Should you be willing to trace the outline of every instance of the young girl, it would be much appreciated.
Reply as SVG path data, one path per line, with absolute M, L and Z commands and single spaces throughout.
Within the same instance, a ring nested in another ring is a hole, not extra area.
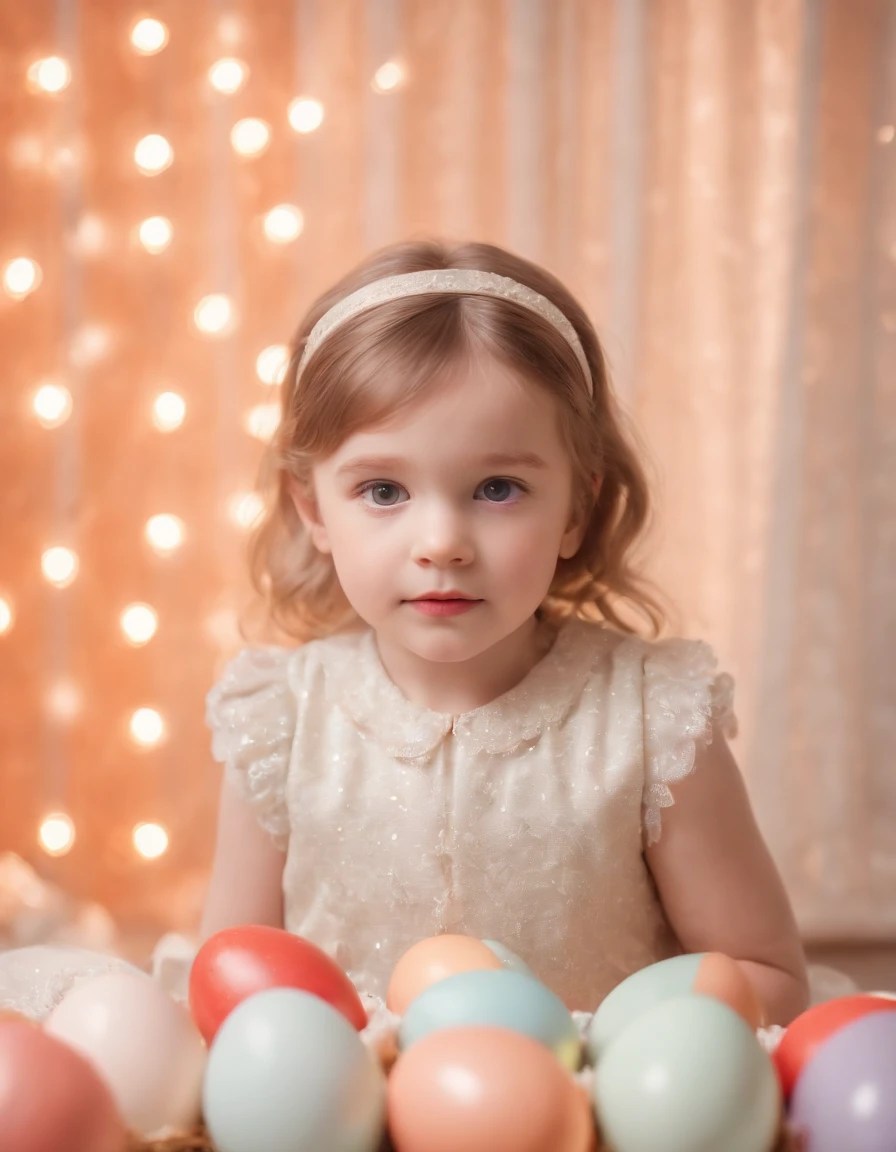
M 298 331 L 283 390 L 282 420 L 269 452 L 269 507 L 255 542 L 253 569 L 272 621 L 292 646 L 248 648 L 231 663 L 207 699 L 214 754 L 225 765 L 215 858 L 202 935 L 242 922 L 282 925 L 324 947 L 364 991 L 382 996 L 402 952 L 424 937 L 448 932 L 498 940 L 517 954 L 574 1009 L 592 1010 L 617 983 L 640 968 L 681 951 L 721 950 L 739 960 L 765 1005 L 768 1022 L 786 1023 L 807 1005 L 803 952 L 787 898 L 756 824 L 725 735 L 733 734 L 732 684 L 704 642 L 653 639 L 663 616 L 633 568 L 631 553 L 649 512 L 646 484 L 612 396 L 598 339 L 582 309 L 558 281 L 541 269 L 494 246 L 397 244 L 366 261 L 315 304 Z

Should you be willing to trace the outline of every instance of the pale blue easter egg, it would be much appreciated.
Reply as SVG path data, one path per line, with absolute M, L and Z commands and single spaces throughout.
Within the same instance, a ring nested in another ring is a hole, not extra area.
M 404 1050 L 431 1033 L 449 1028 L 479 1025 L 501 1027 L 529 1036 L 552 1050 L 564 1066 L 573 1070 L 579 1067 L 581 1052 L 580 1037 L 570 1012 L 559 998 L 531 975 L 508 970 L 479 970 L 460 973 L 442 980 L 426 989 L 409 1006 L 401 1022 L 398 1045 Z
M 213 1042 L 206 1069 L 203 1098 L 205 1120 L 217 1152 L 368 1152 L 378 1149 L 384 1129 L 385 1081 L 380 1067 L 349 1022 L 329 1004 L 311 994 L 294 989 L 278 988 L 259 992 L 239 1004 L 224 1021 Z
M 528 965 L 515 953 L 503 944 L 493 940 L 483 940 L 482 942 L 492 951 L 501 962 L 505 969 L 520 972 L 530 976 L 534 975 Z
M 691 992 L 701 963 L 706 953 L 697 953 L 673 957 L 650 965 L 628 977 L 608 994 L 596 1010 L 588 1029 L 586 1044 L 589 1060 L 596 1064 L 613 1039 L 618 1035 L 643 1012 L 668 999 Z
M 659 1003 L 637 1017 L 609 1046 L 596 1068 L 592 1088 L 595 1112 L 606 1143 L 616 1152 L 752 1152 L 770 1152 L 775 1143 L 781 1119 L 782 1100 L 780 1086 L 771 1061 L 746 1022 L 728 1006 L 707 996 L 686 995 Z

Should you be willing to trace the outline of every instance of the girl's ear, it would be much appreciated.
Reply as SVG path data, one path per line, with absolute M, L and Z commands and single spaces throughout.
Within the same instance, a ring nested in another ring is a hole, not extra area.
M 290 473 L 286 481 L 288 491 L 298 516 L 318 551 L 328 555 L 331 551 L 327 530 L 321 517 L 313 487 L 310 482 L 306 486 Z
M 560 542 L 559 557 L 563 559 L 570 559 L 576 554 L 581 546 L 593 509 L 597 502 L 600 493 L 603 476 L 594 475 L 591 481 L 589 499 L 577 500 L 571 517 L 565 533 Z

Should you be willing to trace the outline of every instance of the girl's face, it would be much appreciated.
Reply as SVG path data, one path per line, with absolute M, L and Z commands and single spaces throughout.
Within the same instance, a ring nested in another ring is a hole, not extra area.
M 432 662 L 471 660 L 528 623 L 550 587 L 558 558 L 575 555 L 585 527 L 573 514 L 573 473 L 559 430 L 555 403 L 548 393 L 494 361 L 485 359 L 456 371 L 432 395 L 388 423 L 356 433 L 313 469 L 313 500 L 296 495 L 297 508 L 318 549 L 330 553 L 341 585 L 355 612 L 375 630 L 379 639 Z

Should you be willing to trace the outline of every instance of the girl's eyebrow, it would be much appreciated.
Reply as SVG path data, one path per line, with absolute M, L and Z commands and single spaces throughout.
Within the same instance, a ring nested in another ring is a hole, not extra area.
M 342 464 L 337 470 L 337 475 L 342 475 L 360 472 L 395 471 L 408 466 L 408 461 L 400 457 L 386 456 L 365 456 L 351 459 Z M 516 453 L 498 453 L 486 455 L 478 460 L 477 464 L 487 468 L 514 467 L 528 467 L 534 469 L 545 469 L 549 466 L 541 457 L 534 453 L 525 451 Z

